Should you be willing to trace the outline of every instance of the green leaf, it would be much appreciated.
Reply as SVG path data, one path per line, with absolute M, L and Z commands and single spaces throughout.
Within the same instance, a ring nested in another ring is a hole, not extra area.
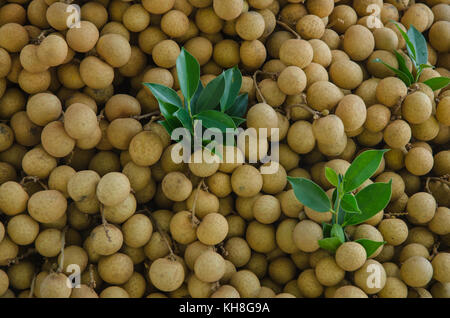
M 373 175 L 378 168 L 382 159 L 384 153 L 389 151 L 387 148 L 382 150 L 369 150 L 362 153 L 356 158 L 355 158 L 345 174 L 344 179 L 344 192 L 351 192 L 357 188 Z
M 428 62 L 428 51 L 425 37 L 412 25 L 410 25 L 410 27 L 408 31 L 407 32 L 408 37 L 414 47 L 416 60 L 416 65 L 425 64 Z
M 182 48 L 181 52 L 177 59 L 176 64 L 177 72 L 181 90 L 186 101 L 189 103 L 194 95 L 197 89 L 200 78 L 200 68 L 199 64 L 195 58 L 188 52 L 183 48 Z
M 310 180 L 305 178 L 301 178 L 287 177 L 294 191 L 296 198 L 304 205 L 318 212 L 327 212 L 331 210 L 331 203 L 327 195 L 317 184 Z
M 328 237 L 330 238 L 325 238 L 321 240 L 318 241 L 319 246 L 323 249 L 327 250 L 333 253 L 337 250 L 338 247 L 342 244 L 341 240 L 337 237 Z
M 406 32 L 401 29 L 401 28 L 397 22 L 393 21 L 395 26 L 396 26 L 399 31 L 404 39 L 405 40 L 407 49 L 409 56 L 414 64 L 415 65 L 417 65 L 416 60 L 416 54 L 414 46 L 410 40 Z
M 325 175 L 327 179 L 332 185 L 336 187 L 337 186 L 339 181 L 338 180 L 338 176 L 336 172 L 331 168 L 329 167 L 325 167 Z
M 236 67 L 226 70 L 223 74 L 225 81 L 225 90 L 223 94 L 220 99 L 221 111 L 224 112 L 233 105 L 238 95 L 241 88 L 242 82 L 242 75 L 238 67 Z
M 409 86 L 413 83 L 411 83 L 409 78 L 408 75 L 398 69 L 395 68 L 382 61 L 381 59 L 377 58 L 372 61 L 380 63 L 384 65 L 392 71 L 408 86 Z
M 182 109 L 183 108 L 179 108 L 171 104 L 162 102 L 160 100 L 159 104 L 159 108 L 161 112 L 165 119 L 170 119 L 174 118 L 174 113 L 180 109 Z
M 181 100 L 176 92 L 171 88 L 167 87 L 163 85 L 152 83 L 144 83 L 145 86 L 149 88 L 152 93 L 159 103 L 170 104 L 178 108 L 183 108 L 183 106 Z
M 234 122 L 236 126 L 237 127 L 238 127 L 243 123 L 247 120 L 246 119 L 234 116 L 230 116 Z
M 248 93 L 246 93 L 238 96 L 234 102 L 234 104 L 228 108 L 225 112 L 229 115 L 231 116 L 244 117 L 245 114 L 247 109 L 248 103 Z
M 199 112 L 206 110 L 212 110 L 216 108 L 220 101 L 221 96 L 224 92 L 225 87 L 225 83 L 224 76 L 220 75 L 208 83 L 206 87 L 202 91 L 196 103 L 196 111 Z
M 201 81 L 199 81 L 197 89 L 194 95 L 191 100 L 191 111 L 192 115 L 199 113 L 198 106 L 197 102 L 201 94 L 204 89 L 203 85 L 202 85 Z M 186 109 L 187 107 L 187 102 L 185 101 Z
M 354 242 L 356 242 L 363 246 L 366 251 L 367 257 L 368 258 L 381 246 L 387 243 L 385 242 L 378 242 L 367 239 L 359 239 Z
M 406 62 L 404 56 L 402 56 L 399 52 L 394 50 L 394 55 L 395 53 L 399 66 L 399 70 L 405 74 L 408 78 L 410 83 L 412 83 L 414 82 L 414 78 L 413 76 L 406 65 Z
M 202 125 L 206 128 L 215 128 L 225 133 L 227 128 L 236 128 L 234 122 L 230 116 L 219 111 L 213 110 L 207 110 L 201 112 L 194 116 L 196 120 L 202 120 Z
M 358 205 L 359 209 L 361 210 L 361 214 L 353 214 L 349 215 L 345 222 L 345 225 L 356 225 L 364 222 L 372 217 L 385 208 L 389 202 L 391 197 L 391 189 L 392 179 L 387 183 L 374 183 L 364 188 L 355 195 Z
M 446 77 L 434 77 L 436 78 L 432 78 L 425 81 L 423 83 L 427 85 L 434 91 L 438 90 L 445 87 L 450 84 L 450 78 Z
M 182 124 L 184 128 L 188 129 L 192 134 L 193 131 L 192 120 L 188 112 L 185 108 L 179 108 L 174 114 L 175 117 L 179 119 L 179 120 Z
M 334 224 L 332 227 L 330 234 L 331 234 L 331 237 L 337 237 L 340 241 L 342 243 L 346 242 L 345 241 L 345 236 L 344 231 L 341 225 L 337 224 Z
M 173 130 L 177 128 L 182 127 L 182 124 L 177 118 L 173 117 L 163 121 L 159 121 L 160 124 L 163 125 L 163 126 L 169 134 L 170 135 L 172 134 Z
M 415 78 L 415 82 L 418 82 L 419 78 L 422 73 L 424 69 L 429 68 L 434 68 L 434 66 L 427 64 L 423 64 L 419 65 L 418 69 L 417 69 Z
M 352 213 L 361 213 L 357 201 L 355 197 L 352 193 L 346 193 L 343 197 L 341 201 L 341 205 L 343 209 L 347 212 Z
M 326 238 L 331 236 L 331 232 L 332 226 L 331 224 L 323 222 L 322 224 L 323 236 Z

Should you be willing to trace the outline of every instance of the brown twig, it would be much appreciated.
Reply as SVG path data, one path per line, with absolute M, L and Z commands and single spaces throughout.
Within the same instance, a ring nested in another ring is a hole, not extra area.
M 169 258 L 172 260 L 176 260 L 176 256 L 169 241 L 168 242 L 167 234 L 160 226 L 156 219 L 153 216 L 148 208 L 145 208 L 144 210 L 147 214 L 152 222 L 155 226 L 157 230 L 163 239 L 169 251 Z
M 141 115 L 136 115 L 130 117 L 137 120 L 140 120 L 148 118 L 156 115 L 160 115 L 160 111 L 154 111 L 156 112 L 152 112 L 147 114 Z
M 258 85 L 257 79 L 257 75 L 263 72 L 259 71 L 258 69 L 253 75 L 253 79 L 255 87 L 257 93 L 260 97 L 263 103 L 267 104 L 267 102 L 262 93 Z
M 200 223 L 198 219 L 195 215 L 195 211 L 196 205 L 198 198 L 199 192 L 202 185 L 204 185 L 204 179 L 202 179 L 199 183 L 197 187 L 196 192 L 194 198 L 192 209 L 191 211 L 192 227 L 196 227 Z
M 65 236 L 68 229 L 67 225 L 63 230 L 61 234 L 61 249 L 60 253 L 61 257 L 57 271 L 59 273 L 61 273 L 64 269 L 64 258 L 65 240 Z
M 96 284 L 94 276 L 93 265 L 94 264 L 90 264 L 89 267 L 89 282 L 88 286 L 92 289 L 94 289 L 96 288 Z
M 104 208 L 103 204 L 100 204 L 100 211 L 102 222 L 103 227 L 105 231 L 106 236 L 109 242 L 111 242 L 112 241 L 110 236 L 109 234 L 108 223 L 104 215 Z
M 299 39 L 301 39 L 301 36 L 287 24 L 279 20 L 277 20 L 276 23 L 284 28 L 288 31 L 292 33 L 293 35 Z

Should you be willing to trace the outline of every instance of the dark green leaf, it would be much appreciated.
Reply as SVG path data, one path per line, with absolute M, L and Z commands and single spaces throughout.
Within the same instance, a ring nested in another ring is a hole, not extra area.
M 227 70 L 223 74 L 225 81 L 225 90 L 220 100 L 221 110 L 223 112 L 233 105 L 238 95 L 241 88 L 242 82 L 242 74 L 237 66 Z
M 234 122 L 230 116 L 219 111 L 213 110 L 207 110 L 201 112 L 194 116 L 196 120 L 201 120 L 203 127 L 210 129 L 215 128 L 225 133 L 227 128 L 236 128 Z
M 436 78 L 432 78 L 425 81 L 423 83 L 427 85 L 434 91 L 438 90 L 445 87 L 450 84 L 450 78 L 446 77 L 434 77 Z
M 226 110 L 226 113 L 231 116 L 244 117 L 245 114 L 247 109 L 248 103 L 248 93 L 246 93 L 238 96 L 235 101 L 233 105 Z
M 345 236 L 342 226 L 338 224 L 333 224 L 330 234 L 331 234 L 331 237 L 337 237 L 340 241 L 342 243 L 346 242 L 345 241 Z
M 424 36 L 411 24 L 409 29 L 407 32 L 408 37 L 414 47 L 417 65 L 424 64 L 426 64 L 428 60 L 428 52 L 426 40 Z
M 327 179 L 333 186 L 337 186 L 339 181 L 338 180 L 338 176 L 336 172 L 331 168 L 329 167 L 325 167 L 325 175 Z
M 317 184 L 310 180 L 305 178 L 300 178 L 288 177 L 288 180 L 292 186 L 295 195 L 298 200 L 304 205 L 318 212 L 327 212 L 331 210 L 331 203 L 327 195 Z
M 387 183 L 375 183 L 371 184 L 364 188 L 355 195 L 361 213 L 348 215 L 345 221 L 345 225 L 356 225 L 364 222 L 372 217 L 385 208 L 389 202 L 391 197 L 391 189 L 392 179 Z
M 159 104 L 159 108 L 161 112 L 165 119 L 170 119 L 174 118 L 174 113 L 180 109 L 184 109 L 183 108 L 179 108 L 171 104 L 162 102 L 160 100 Z
M 236 126 L 237 127 L 238 127 L 243 123 L 247 120 L 246 119 L 234 116 L 230 116 L 234 122 Z
M 331 233 L 332 225 L 328 223 L 322 223 L 323 236 L 326 238 L 331 236 Z
M 168 120 L 163 120 L 165 121 L 158 121 L 158 123 L 160 123 L 166 130 L 169 134 L 170 135 L 171 135 L 174 128 L 170 127 L 172 126 L 166 121 Z
M 356 242 L 362 245 L 366 251 L 367 257 L 368 258 L 381 246 L 387 243 L 385 242 L 378 242 L 367 239 L 359 239 L 354 242 Z
M 149 88 L 152 93 L 159 103 L 170 104 L 178 108 L 183 108 L 181 100 L 178 95 L 173 89 L 159 84 L 151 83 L 144 83 L 145 86 Z
M 199 98 L 199 97 L 204 89 L 203 85 L 202 85 L 201 81 L 199 81 L 197 89 L 194 95 L 191 100 L 191 110 L 192 116 L 198 113 L 199 113 L 197 102 Z M 185 101 L 186 109 L 187 107 L 187 102 Z
M 177 118 L 173 117 L 163 121 L 159 121 L 160 124 L 164 126 L 164 127 L 171 136 L 173 131 L 173 130 L 180 127 L 183 127 L 182 124 Z
M 399 70 L 405 74 L 406 74 L 408 78 L 410 83 L 412 83 L 414 82 L 414 78 L 413 76 L 406 65 L 406 62 L 404 56 L 402 56 L 399 52 L 394 50 L 394 55 L 395 53 L 399 66 Z
M 372 61 L 380 63 L 384 65 L 392 71 L 408 86 L 409 86 L 412 84 L 407 74 L 406 74 L 398 69 L 395 68 L 382 61 L 381 59 L 377 58 Z
M 343 197 L 341 203 L 342 207 L 346 212 L 353 213 L 359 213 L 361 212 L 358 206 L 358 204 L 355 197 L 352 193 L 346 193 Z
M 399 31 L 404 39 L 405 40 L 407 49 L 409 56 L 414 64 L 414 65 L 418 65 L 416 63 L 416 54 L 414 46 L 410 40 L 406 32 L 399 26 L 397 22 L 393 21 L 395 26 L 396 26 Z
M 389 151 L 387 148 L 382 150 L 369 150 L 362 153 L 356 158 L 355 158 L 345 174 L 344 181 L 344 192 L 351 192 L 357 188 L 373 175 L 378 168 L 382 159 L 384 153 Z
M 225 86 L 225 81 L 223 75 L 220 75 L 208 83 L 201 93 L 196 103 L 196 112 L 200 112 L 206 110 L 212 110 L 216 108 L 220 101 L 221 96 L 224 92 Z
M 192 120 L 187 110 L 183 108 L 178 109 L 174 114 L 174 116 L 179 119 L 182 124 L 184 128 L 188 129 L 191 132 L 193 132 Z
M 177 72 L 181 90 L 185 99 L 188 104 L 194 95 L 197 89 L 200 77 L 200 68 L 199 64 L 195 58 L 188 52 L 183 48 L 180 54 L 177 59 L 176 64 Z
M 336 237 L 328 237 L 330 238 L 325 238 L 321 240 L 318 241 L 319 246 L 323 249 L 327 250 L 333 253 L 337 250 L 337 249 L 342 243 L 340 239 Z

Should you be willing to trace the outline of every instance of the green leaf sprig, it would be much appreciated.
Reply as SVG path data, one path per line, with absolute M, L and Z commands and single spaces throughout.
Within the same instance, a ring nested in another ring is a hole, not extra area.
M 411 73 L 406 65 L 405 57 L 395 50 L 394 53 L 398 62 L 398 69 L 395 68 L 378 58 L 373 61 L 384 65 L 396 74 L 408 87 L 414 83 L 418 82 L 423 70 L 427 68 L 434 68 L 433 66 L 428 64 L 428 52 L 426 39 L 412 24 L 406 33 L 395 21 L 394 23 L 401 34 L 406 43 L 407 53 L 413 64 L 416 71 L 415 76 Z M 445 87 L 450 84 L 450 78 L 446 77 L 435 77 L 422 82 L 427 85 L 434 91 Z
M 204 129 L 213 128 L 218 129 L 225 134 L 227 128 L 236 128 L 245 122 L 244 116 L 246 112 L 248 104 L 248 93 L 239 95 L 242 82 L 242 75 L 237 67 L 232 68 L 225 71 L 210 82 L 204 88 L 200 79 L 200 66 L 198 62 L 189 52 L 182 48 L 181 52 L 176 61 L 176 68 L 182 94 L 184 98 L 184 103 L 176 92 L 171 88 L 155 83 L 142 83 L 151 90 L 158 102 L 161 113 L 164 117 L 164 120 L 160 122 L 171 135 L 174 129 L 183 127 L 189 130 L 193 139 L 201 136 L 194 136 L 194 121 L 201 120 Z
M 327 179 L 335 188 L 331 200 L 322 188 L 311 180 L 304 178 L 288 177 L 288 180 L 292 186 L 296 198 L 304 205 L 315 211 L 323 213 L 330 212 L 333 214 L 331 223 L 323 223 L 323 234 L 324 238 L 318 242 L 321 248 L 334 252 L 342 244 L 348 240 L 343 229 L 347 226 L 360 224 L 371 218 L 386 207 L 390 200 L 391 196 L 391 180 L 387 183 L 373 183 L 363 188 L 354 195 L 354 191 L 373 175 L 378 168 L 385 152 L 390 150 L 384 149 L 382 150 L 368 150 L 360 154 L 352 163 L 344 175 L 338 174 L 332 169 L 328 167 L 325 168 L 325 175 Z M 377 242 L 366 239 L 361 239 L 354 241 L 360 244 L 365 248 L 368 258 L 382 245 L 387 242 Z

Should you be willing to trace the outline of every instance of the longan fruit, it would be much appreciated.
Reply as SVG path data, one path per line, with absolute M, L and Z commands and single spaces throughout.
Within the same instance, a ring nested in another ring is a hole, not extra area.
M 45 126 L 42 132 L 41 138 L 43 147 L 48 153 L 54 157 L 64 157 L 71 153 L 75 146 L 75 140 L 70 137 L 66 132 L 63 124 L 59 121 L 55 121 L 50 123 Z
M 144 131 L 135 135 L 131 140 L 129 144 L 129 151 L 131 158 L 135 164 L 143 166 L 149 166 L 155 164 L 160 158 L 162 154 L 163 150 L 163 146 L 161 140 L 158 135 L 150 131 Z
M 267 104 L 273 107 L 277 107 L 282 105 L 286 98 L 286 94 L 283 93 L 279 87 L 276 81 L 269 79 L 263 79 L 258 85 L 261 94 L 256 95 L 259 102 L 266 100 Z M 270 135 L 270 133 L 267 134 Z
M 402 265 L 400 269 L 401 278 L 408 286 L 413 287 L 423 287 L 427 285 L 432 278 L 433 274 L 433 267 L 431 263 L 425 258 L 421 256 L 413 256 L 405 261 Z
M 64 260 L 61 253 L 58 257 L 58 262 L 60 265 L 62 261 L 63 272 L 68 275 L 72 272 L 69 266 L 73 264 L 79 266 L 81 273 L 86 269 L 88 262 L 88 256 L 85 250 L 77 245 L 72 245 L 64 248 Z
M 263 178 L 261 174 L 255 167 L 248 165 L 242 165 L 235 169 L 232 174 L 231 179 L 231 183 L 233 190 L 238 196 L 247 197 L 251 197 L 257 194 L 262 189 L 263 185 Z
M 153 14 L 162 14 L 170 10 L 174 6 L 175 0 L 143 0 L 142 4 L 146 10 Z
M 203 190 L 198 191 L 197 188 L 191 192 L 186 201 L 186 205 L 187 209 L 192 210 L 194 209 L 194 203 L 195 201 L 195 215 L 201 219 L 206 215 L 210 213 L 219 213 L 220 204 L 219 199 L 213 194 Z
M 361 244 L 354 242 L 346 242 L 339 246 L 336 252 L 336 257 L 335 255 L 337 265 L 346 271 L 354 271 L 358 269 L 363 266 L 366 261 L 367 256 L 365 250 Z
M 67 276 L 62 273 L 51 273 L 43 279 L 40 285 L 39 293 L 41 298 L 69 298 L 72 292 L 71 283 Z
M 16 258 L 19 252 L 19 247 L 6 236 L 5 236 L 1 242 L 0 240 L 0 262 L 1 266 L 5 266 L 8 265 L 10 260 Z
M 216 173 L 206 179 L 206 183 L 210 191 L 215 195 L 220 198 L 225 198 L 230 195 L 232 191 L 231 184 L 231 178 L 228 174 L 220 172 L 216 172 Z
M 388 107 L 392 107 L 397 104 L 400 98 L 406 96 L 407 92 L 407 88 L 405 84 L 399 79 L 394 77 L 386 77 L 379 82 L 376 89 L 376 96 L 378 101 L 384 105 Z
M 99 32 L 96 26 L 92 22 L 88 21 L 80 21 L 79 27 L 71 28 L 67 31 L 66 36 L 67 43 L 71 49 L 75 50 L 73 51 L 84 53 L 89 51 L 94 48 L 98 40 L 99 36 Z
M 314 269 L 307 269 L 302 271 L 297 280 L 297 285 L 300 292 L 304 297 L 309 298 L 316 298 L 321 296 L 324 290 L 323 286 L 321 285 L 316 276 Z
M 261 41 L 257 40 L 251 41 L 245 41 L 241 44 L 239 53 L 240 55 L 240 59 L 244 67 L 252 70 L 260 68 L 266 60 L 267 54 L 266 49 L 264 45 Z
M 225 217 L 218 213 L 208 213 L 202 220 L 200 224 L 197 229 L 197 234 L 198 240 L 205 244 L 210 245 L 216 245 L 224 240 L 228 232 L 228 223 L 225 218 Z
M 85 84 L 82 79 L 79 70 L 79 65 L 75 63 L 70 62 L 70 63 L 65 64 L 58 67 L 57 72 L 58 79 L 64 87 L 71 89 L 79 89 L 86 85 Z
M 9 279 L 7 274 L 2 270 L 0 270 L 0 295 L 4 295 L 8 289 L 9 285 Z
M 434 233 L 441 235 L 445 235 L 449 233 L 450 233 L 449 227 L 450 221 L 450 209 L 442 206 L 437 208 L 436 212 L 433 218 L 428 224 L 428 228 Z
M 97 185 L 96 194 L 99 201 L 103 204 L 107 206 L 113 206 L 119 204 L 125 200 L 128 196 L 130 192 L 131 188 L 130 183 L 128 179 L 124 174 L 117 172 L 110 172 L 103 176 L 100 180 Z
M 38 46 L 33 44 L 28 44 L 21 50 L 20 55 L 20 62 L 23 68 L 30 72 L 34 73 L 37 72 L 42 72 L 48 69 L 49 66 L 41 62 L 38 58 L 37 54 L 37 50 Z
M 321 18 L 313 14 L 309 14 L 304 16 L 299 19 L 296 25 L 296 30 L 302 38 L 307 40 L 312 39 L 319 39 L 324 35 L 325 25 Z
M 402 104 L 402 115 L 405 120 L 412 124 L 420 124 L 427 120 L 430 116 L 432 112 L 432 105 L 430 100 L 426 94 L 419 91 L 413 93 L 408 95 L 404 100 Z
M 353 235 L 352 234 L 352 239 L 356 240 L 361 239 L 369 239 L 378 242 L 382 242 L 383 240 L 383 236 L 378 229 L 371 225 L 367 224 L 362 224 L 357 226 L 355 231 Z M 382 250 L 383 250 L 383 246 L 381 246 L 368 258 L 374 258 L 379 255 Z
M 28 34 L 25 28 L 21 25 L 17 23 L 12 22 L 4 24 L 0 28 L 0 47 L 1 47 L 12 53 L 20 52 L 24 46 L 28 44 L 29 38 Z
M 294 263 L 290 258 L 286 257 L 279 257 L 270 262 L 268 269 L 268 273 L 270 277 L 275 283 L 279 284 L 284 285 L 288 282 L 294 279 L 296 274 L 296 267 Z
M 401 250 L 400 254 L 398 255 L 398 259 L 400 263 L 404 263 L 405 261 L 411 257 L 416 256 L 420 256 L 424 257 L 428 259 L 430 255 L 426 247 L 420 244 L 416 243 L 410 243 L 412 244 L 405 245 Z
M 412 133 L 411 132 L 411 128 L 406 121 L 398 119 L 388 124 L 385 129 L 383 133 L 383 138 L 387 145 L 393 148 L 402 148 L 410 141 Z
M 187 211 L 180 211 L 173 216 L 170 221 L 170 232 L 174 240 L 179 243 L 187 245 L 193 242 L 197 239 L 196 231 L 196 227 L 193 222 L 192 213 Z
M 363 79 L 363 73 L 360 66 L 356 63 L 352 61 L 348 60 L 341 60 L 332 63 L 329 71 L 331 79 L 338 87 L 346 89 L 354 89 L 358 87 L 362 83 Z
M 191 156 L 188 165 L 190 170 L 195 176 L 202 177 L 208 177 L 216 173 L 219 168 L 220 158 L 216 155 L 212 153 L 208 150 L 202 150 L 195 151 Z
M 129 60 L 131 56 L 131 47 L 129 43 L 125 38 L 120 35 L 111 33 L 103 35 L 98 39 L 96 46 L 96 51 L 110 66 L 115 67 L 120 67 L 126 64 Z
M 335 257 L 325 257 L 320 260 L 317 264 L 315 268 L 315 274 L 318 280 L 321 285 L 331 287 L 329 286 L 334 286 L 341 282 L 344 278 L 345 274 L 344 270 L 338 266 L 334 258 Z
M 416 139 L 422 141 L 429 141 L 434 139 L 439 133 L 440 127 L 439 129 L 439 124 L 435 117 L 434 116 L 430 116 L 427 120 L 420 124 L 411 124 L 412 136 Z
M 381 291 L 379 291 L 377 295 L 381 298 L 407 298 L 408 294 L 408 289 L 406 285 L 403 281 L 396 277 L 387 277 L 385 286 L 384 287 Z
M 450 171 L 450 164 L 449 166 L 450 160 L 449 162 L 450 155 L 450 151 L 446 150 L 445 150 L 438 152 L 434 157 L 434 165 L 433 170 L 436 175 L 441 176 L 442 176 L 449 173 Z
M 388 107 L 380 104 L 375 104 L 367 108 L 366 120 L 364 124 L 364 128 L 374 133 L 380 132 L 387 126 L 389 122 L 391 117 L 391 113 Z
M 229 285 L 223 285 L 217 289 L 210 297 L 213 298 L 240 298 L 239 292 L 233 287 Z
M 436 200 L 434 198 L 431 194 L 424 192 L 418 192 L 413 195 L 409 198 L 407 203 L 406 210 L 408 213 L 408 219 L 411 223 L 416 224 L 427 224 L 434 216 L 437 206 Z
M 293 234 L 293 239 L 295 244 L 301 251 L 306 252 L 313 252 L 319 249 L 318 240 L 322 239 L 323 235 L 321 227 L 316 223 L 312 221 L 308 220 L 304 220 L 299 222 L 294 229 Z
M 15 181 L 17 178 L 16 170 L 15 169 L 11 164 L 4 162 L 0 162 L 0 184 L 2 184 L 8 181 Z
M 234 237 L 229 239 L 228 239 L 224 246 L 224 247 L 227 252 L 226 257 L 225 255 L 226 260 L 230 261 L 236 268 L 244 266 L 250 261 L 252 254 L 251 250 L 247 242 L 243 239 L 239 237 Z
M 409 150 L 405 157 L 405 165 L 407 170 L 411 173 L 415 175 L 420 176 L 424 175 L 431 171 L 433 167 L 433 162 L 434 162 L 432 154 L 426 149 L 421 147 L 416 147 Z
M 211 42 L 207 38 L 198 36 L 200 37 L 195 37 L 187 41 L 184 45 L 185 49 L 195 57 L 201 66 L 205 65 L 211 58 L 213 54 L 213 46 Z M 215 45 L 214 49 L 218 46 L 220 42 Z M 238 50 L 236 49 L 236 56 L 238 56 Z M 235 43 L 234 40 L 230 42 Z
M 373 34 L 370 30 L 363 26 L 359 25 L 353 25 L 345 31 L 343 43 L 343 48 L 346 53 L 355 61 L 361 61 L 369 57 L 373 51 L 375 46 L 375 42 Z
M 108 87 L 113 81 L 114 77 L 114 72 L 112 67 L 108 64 L 102 61 L 98 58 L 94 56 L 88 56 L 83 59 L 80 64 L 80 74 L 83 81 L 89 88 L 96 89 L 104 89 Z
M 327 44 L 323 41 L 319 39 L 312 39 L 308 41 L 311 45 L 313 49 L 313 58 L 312 63 L 316 63 L 324 67 L 328 67 L 331 64 L 332 60 L 332 54 L 330 49 Z
M 206 251 L 200 255 L 196 260 L 194 266 L 194 272 L 198 279 L 204 282 L 209 283 L 215 282 L 221 279 L 225 273 L 225 261 L 223 257 L 219 254 L 213 251 Z
M 436 255 L 433 259 L 431 263 L 433 267 L 433 278 L 438 281 L 442 283 L 449 283 L 450 281 L 449 269 L 450 261 L 450 255 L 449 253 L 441 252 Z
M 280 203 L 277 198 L 271 195 L 264 195 L 255 200 L 253 207 L 253 214 L 256 220 L 264 224 L 269 224 L 273 223 L 278 220 L 281 214 L 281 210 Z
M 407 239 L 408 233 L 408 229 L 406 224 L 403 220 L 399 219 L 385 219 L 379 224 L 378 229 L 383 236 L 387 243 L 391 245 L 397 246 L 403 243 Z
M 224 25 L 224 21 L 217 16 L 212 7 L 208 7 L 206 8 L 202 8 L 198 9 L 195 15 L 195 23 L 200 31 L 207 34 L 215 34 L 220 32 Z M 263 31 L 264 29 L 264 23 L 263 25 Z
M 236 0 L 226 1 L 214 0 L 213 3 L 213 7 L 216 14 L 222 19 L 228 21 L 238 18 L 241 14 L 243 12 L 244 2 L 243 0 Z
M 287 95 L 294 95 L 302 93 L 306 86 L 307 78 L 305 72 L 300 68 L 296 66 L 288 66 L 281 72 L 277 80 L 277 84 L 282 92 Z
M 298 39 L 288 39 L 281 44 L 279 52 L 280 60 L 288 66 L 296 66 L 302 69 L 307 66 L 312 62 L 313 58 L 313 49 L 310 43 L 304 40 Z
M 301 120 L 292 124 L 289 128 L 287 136 L 287 142 L 290 148 L 294 151 L 299 154 L 305 154 L 309 152 L 314 149 L 316 143 L 316 139 L 314 135 L 312 126 L 309 122 Z M 302 138 L 299 137 L 302 136 Z
M 130 217 L 122 226 L 122 230 L 125 244 L 130 247 L 136 248 L 144 246 L 149 240 L 151 236 L 153 231 L 153 227 L 151 222 L 149 218 L 142 214 L 137 214 Z
M 336 140 L 341 136 L 345 136 L 344 129 L 344 125 L 342 121 L 338 116 L 334 115 L 328 115 L 328 116 L 320 118 L 314 121 L 312 127 L 314 135 L 318 143 L 320 143 L 323 145 L 329 145 L 336 144 Z M 346 136 L 345 141 L 346 143 Z
M 61 192 L 54 190 L 45 190 L 37 192 L 30 197 L 27 204 L 29 213 L 32 218 L 41 223 L 48 223 L 53 222 L 57 220 L 62 217 L 65 213 L 67 208 L 67 200 Z
M 139 134 L 142 130 L 142 124 L 138 120 L 131 118 L 117 118 L 111 122 L 108 126 L 106 130 L 106 135 L 113 147 L 121 150 L 125 150 L 129 149 L 131 142 L 135 136 Z M 144 137 L 147 135 L 143 134 L 141 137 L 136 140 L 136 144 Z M 133 154 L 135 151 L 133 146 L 133 148 Z M 138 151 L 137 155 L 141 154 Z M 152 134 L 149 131 L 148 134 Z M 138 157 L 138 159 L 142 159 Z
M 157 66 L 165 68 L 170 68 L 175 66 L 177 58 L 181 51 L 178 45 L 175 41 L 171 40 L 164 40 L 154 45 L 152 52 L 152 56 L 154 61 Z
M 9 54 L 4 48 L 0 48 L 0 59 L 1 63 L 0 70 L 0 77 L 6 77 L 10 71 L 11 69 L 11 58 Z
M 36 238 L 39 233 L 39 224 L 35 221 L 29 216 L 24 214 L 20 214 L 22 215 L 17 215 L 11 218 L 8 223 L 7 228 L 7 232 L 10 239 L 15 243 L 19 245 L 28 245 L 34 242 Z
M 110 284 L 115 284 L 120 285 L 125 283 L 129 280 L 133 273 L 133 263 L 130 257 L 122 253 L 116 253 L 111 255 L 100 258 L 98 265 L 98 271 L 101 278 L 106 282 Z
M 343 286 L 337 289 L 334 294 L 333 298 L 368 298 L 367 294 L 361 289 L 355 286 L 349 285 L 345 286 Z
M 176 260 L 172 260 L 168 258 L 159 258 L 152 263 L 149 270 L 149 277 L 153 285 L 158 289 L 166 292 L 173 291 L 179 288 L 182 284 L 185 278 L 185 274 L 183 266 L 180 262 Z
M 450 97 L 443 97 L 439 102 L 436 109 L 436 119 L 441 123 L 447 126 L 450 126 Z
M 437 298 L 448 298 L 450 293 L 450 286 L 448 283 L 444 284 L 439 282 L 437 282 L 432 286 L 431 291 L 432 297 Z M 423 289 L 418 289 L 422 291 L 422 293 L 419 297 L 426 298 L 430 298 L 431 296 L 429 292 L 425 293 L 426 290 L 422 288 Z
M 377 261 L 372 259 L 368 259 L 360 269 L 355 272 L 354 277 L 355 284 L 360 288 L 367 294 L 376 294 L 385 287 L 387 277 L 385 270 L 383 266 Z
M 256 129 L 257 134 L 260 129 L 266 129 L 268 137 L 270 136 L 273 128 L 277 128 L 278 119 L 277 114 L 274 109 L 270 105 L 263 103 L 258 103 L 258 104 L 251 106 L 247 114 L 247 127 Z
M 39 60 L 42 63 L 49 66 L 56 66 L 61 64 L 65 61 L 68 51 L 68 46 L 64 38 L 58 35 L 51 34 L 42 41 L 37 48 L 36 53 Z
M 257 276 L 252 272 L 248 270 L 240 270 L 233 274 L 231 278 L 230 283 L 239 293 L 241 297 L 246 298 L 256 298 L 259 293 L 261 288 L 261 284 Z
M 18 84 L 22 90 L 29 94 L 34 94 L 46 91 L 50 87 L 51 81 L 51 74 L 49 70 L 37 73 L 31 73 L 24 69 L 20 71 L 18 78 Z
M 69 106 L 66 110 L 64 114 L 64 128 L 69 136 L 75 139 L 87 138 L 93 133 L 98 126 L 97 118 L 95 113 L 89 106 L 80 103 L 76 103 Z
M 111 286 L 102 290 L 102 291 L 99 296 L 101 298 L 117 298 L 115 299 L 122 298 L 130 298 L 130 297 L 128 293 L 124 288 L 117 286 Z
M 147 28 L 151 21 L 151 17 L 149 12 L 140 4 L 133 4 L 126 9 L 123 14 L 122 19 L 123 24 L 129 31 L 134 32 L 140 32 Z
M 343 122 L 345 131 L 353 131 L 362 127 L 366 120 L 367 113 L 366 106 L 363 100 L 357 95 L 349 94 L 342 98 L 337 107 L 335 113 Z
M 192 191 L 192 183 L 183 173 L 174 171 L 167 174 L 164 178 L 162 182 L 162 189 L 164 193 L 170 200 L 179 202 L 187 199 Z
M 317 111 L 321 111 L 326 109 L 330 110 L 333 109 L 344 96 L 342 92 L 337 86 L 330 82 L 326 81 L 318 81 L 309 86 L 307 92 L 307 96 L 308 104 Z
M 330 22 L 332 26 L 331 28 L 340 34 L 344 33 L 349 27 L 356 24 L 358 17 L 356 11 L 350 6 L 344 4 L 335 6 L 331 13 L 329 17 Z
M 160 29 L 160 28 L 155 27 L 151 26 L 150 27 L 146 29 L 139 33 L 138 40 L 139 47 L 143 52 L 147 54 L 151 54 L 153 49 L 155 45 L 162 41 L 168 39 L 167 35 L 163 33 Z

